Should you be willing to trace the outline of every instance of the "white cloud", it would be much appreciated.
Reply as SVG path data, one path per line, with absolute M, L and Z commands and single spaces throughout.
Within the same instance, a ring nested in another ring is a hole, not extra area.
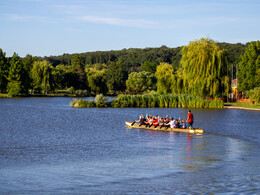
M 139 27 L 150 28 L 157 24 L 156 23 L 152 21 L 143 19 L 125 19 L 113 17 L 109 17 L 91 16 L 79 16 L 74 18 L 82 21 L 94 23 L 98 23 L 112 25 L 124 26 L 135 27 Z

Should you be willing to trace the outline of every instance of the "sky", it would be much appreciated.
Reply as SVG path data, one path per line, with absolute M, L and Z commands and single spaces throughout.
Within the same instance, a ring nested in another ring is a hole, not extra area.
M 163 45 L 173 48 L 189 44 L 190 42 L 203 37 L 207 37 L 217 42 L 240 43 L 245 43 L 260 40 L 260 0 L 0 0 L 0 48 L 5 52 L 8 57 L 16 53 L 23 58 L 28 54 L 41 57 L 54 55 L 58 55 L 96 51 L 104 51 L 134 48 L 161 47 Z

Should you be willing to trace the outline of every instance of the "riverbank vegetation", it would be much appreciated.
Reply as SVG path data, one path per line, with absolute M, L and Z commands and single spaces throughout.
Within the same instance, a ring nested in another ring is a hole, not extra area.
M 79 99 L 74 99 L 71 103 L 71 107 L 108 107 L 119 108 L 130 107 L 153 108 L 157 107 L 162 108 L 223 108 L 225 103 L 220 99 L 215 99 L 209 100 L 189 95 L 184 95 L 162 94 L 160 95 L 156 93 L 150 93 L 152 94 L 134 95 L 122 95 L 124 94 L 119 95 L 114 99 L 110 102 L 107 101 L 102 94 L 96 96 L 95 101 L 91 100 L 90 101 Z
M 233 102 L 231 103 L 227 102 L 229 103 L 224 103 L 224 106 L 240 107 L 249 108 L 256 108 L 260 109 L 260 103 L 253 103 L 255 104 L 247 103 L 241 103 Z
M 202 38 L 191 42 L 186 46 L 171 48 L 164 46 L 157 48 L 133 49 L 125 49 L 117 51 L 91 52 L 79 54 L 65 54 L 61 56 L 39 57 L 28 55 L 23 58 L 19 57 L 16 53 L 11 57 L 5 57 L 5 53 L 0 49 L 0 93 L 8 93 L 8 96 L 45 95 L 52 94 L 82 97 L 103 94 L 117 95 L 122 93 L 135 94 L 147 94 L 151 91 L 156 91 L 158 97 L 161 95 L 171 95 L 175 97 L 180 97 L 177 102 L 181 102 L 181 97 L 218 98 L 226 96 L 230 91 L 230 84 L 232 79 L 236 74 L 238 63 L 238 80 L 241 79 L 241 90 L 251 90 L 250 96 L 255 97 L 259 90 L 252 90 L 259 85 L 259 41 L 246 44 L 239 44 L 219 43 L 207 38 Z M 134 102 L 130 106 L 141 105 L 154 106 L 148 102 L 143 104 L 131 97 L 127 100 Z M 118 102 L 114 102 L 113 107 L 121 107 L 126 103 L 122 100 L 118 96 Z M 176 102 L 171 99 L 164 107 L 175 106 Z M 251 72 L 255 80 L 250 83 L 246 82 Z M 159 102 L 155 103 L 159 107 L 163 105 L 158 99 Z M 148 98 L 146 95 L 141 98 Z M 93 101 L 89 106 L 93 106 Z M 66 93 L 59 93 L 62 91 Z M 137 99 L 141 97 L 136 96 Z

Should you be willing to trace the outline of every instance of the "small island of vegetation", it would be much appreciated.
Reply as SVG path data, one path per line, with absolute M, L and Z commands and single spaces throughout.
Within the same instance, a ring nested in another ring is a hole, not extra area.
M 225 103 L 220 99 L 204 99 L 197 97 L 186 95 L 175 95 L 171 94 L 159 95 L 156 93 L 149 93 L 151 94 L 133 95 L 119 95 L 114 99 L 110 102 L 107 102 L 107 98 L 102 94 L 97 95 L 95 99 L 89 101 L 81 99 L 74 99 L 71 103 L 72 107 L 88 108 L 93 107 L 106 107 L 121 108 L 130 107 L 149 108 L 153 108 L 157 107 L 162 108 L 223 108 Z

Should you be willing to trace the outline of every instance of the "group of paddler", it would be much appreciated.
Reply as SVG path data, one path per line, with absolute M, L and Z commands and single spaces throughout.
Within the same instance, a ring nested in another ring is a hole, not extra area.
M 140 124 L 138 125 L 141 126 L 143 125 L 147 127 L 153 127 L 151 126 L 162 128 L 162 127 L 171 128 L 181 128 L 185 129 L 187 128 L 186 124 L 184 120 L 180 118 L 178 119 L 173 119 L 173 117 L 168 117 L 168 115 L 165 117 L 153 116 L 146 114 L 146 118 L 142 113 L 139 118 L 139 120 L 137 120 L 131 124 L 133 126 L 136 122 Z M 192 128 L 194 118 L 192 112 L 191 114 L 191 110 L 189 110 L 188 113 L 186 122 L 188 123 L 188 127 L 189 129 L 193 129 L 193 126 Z

